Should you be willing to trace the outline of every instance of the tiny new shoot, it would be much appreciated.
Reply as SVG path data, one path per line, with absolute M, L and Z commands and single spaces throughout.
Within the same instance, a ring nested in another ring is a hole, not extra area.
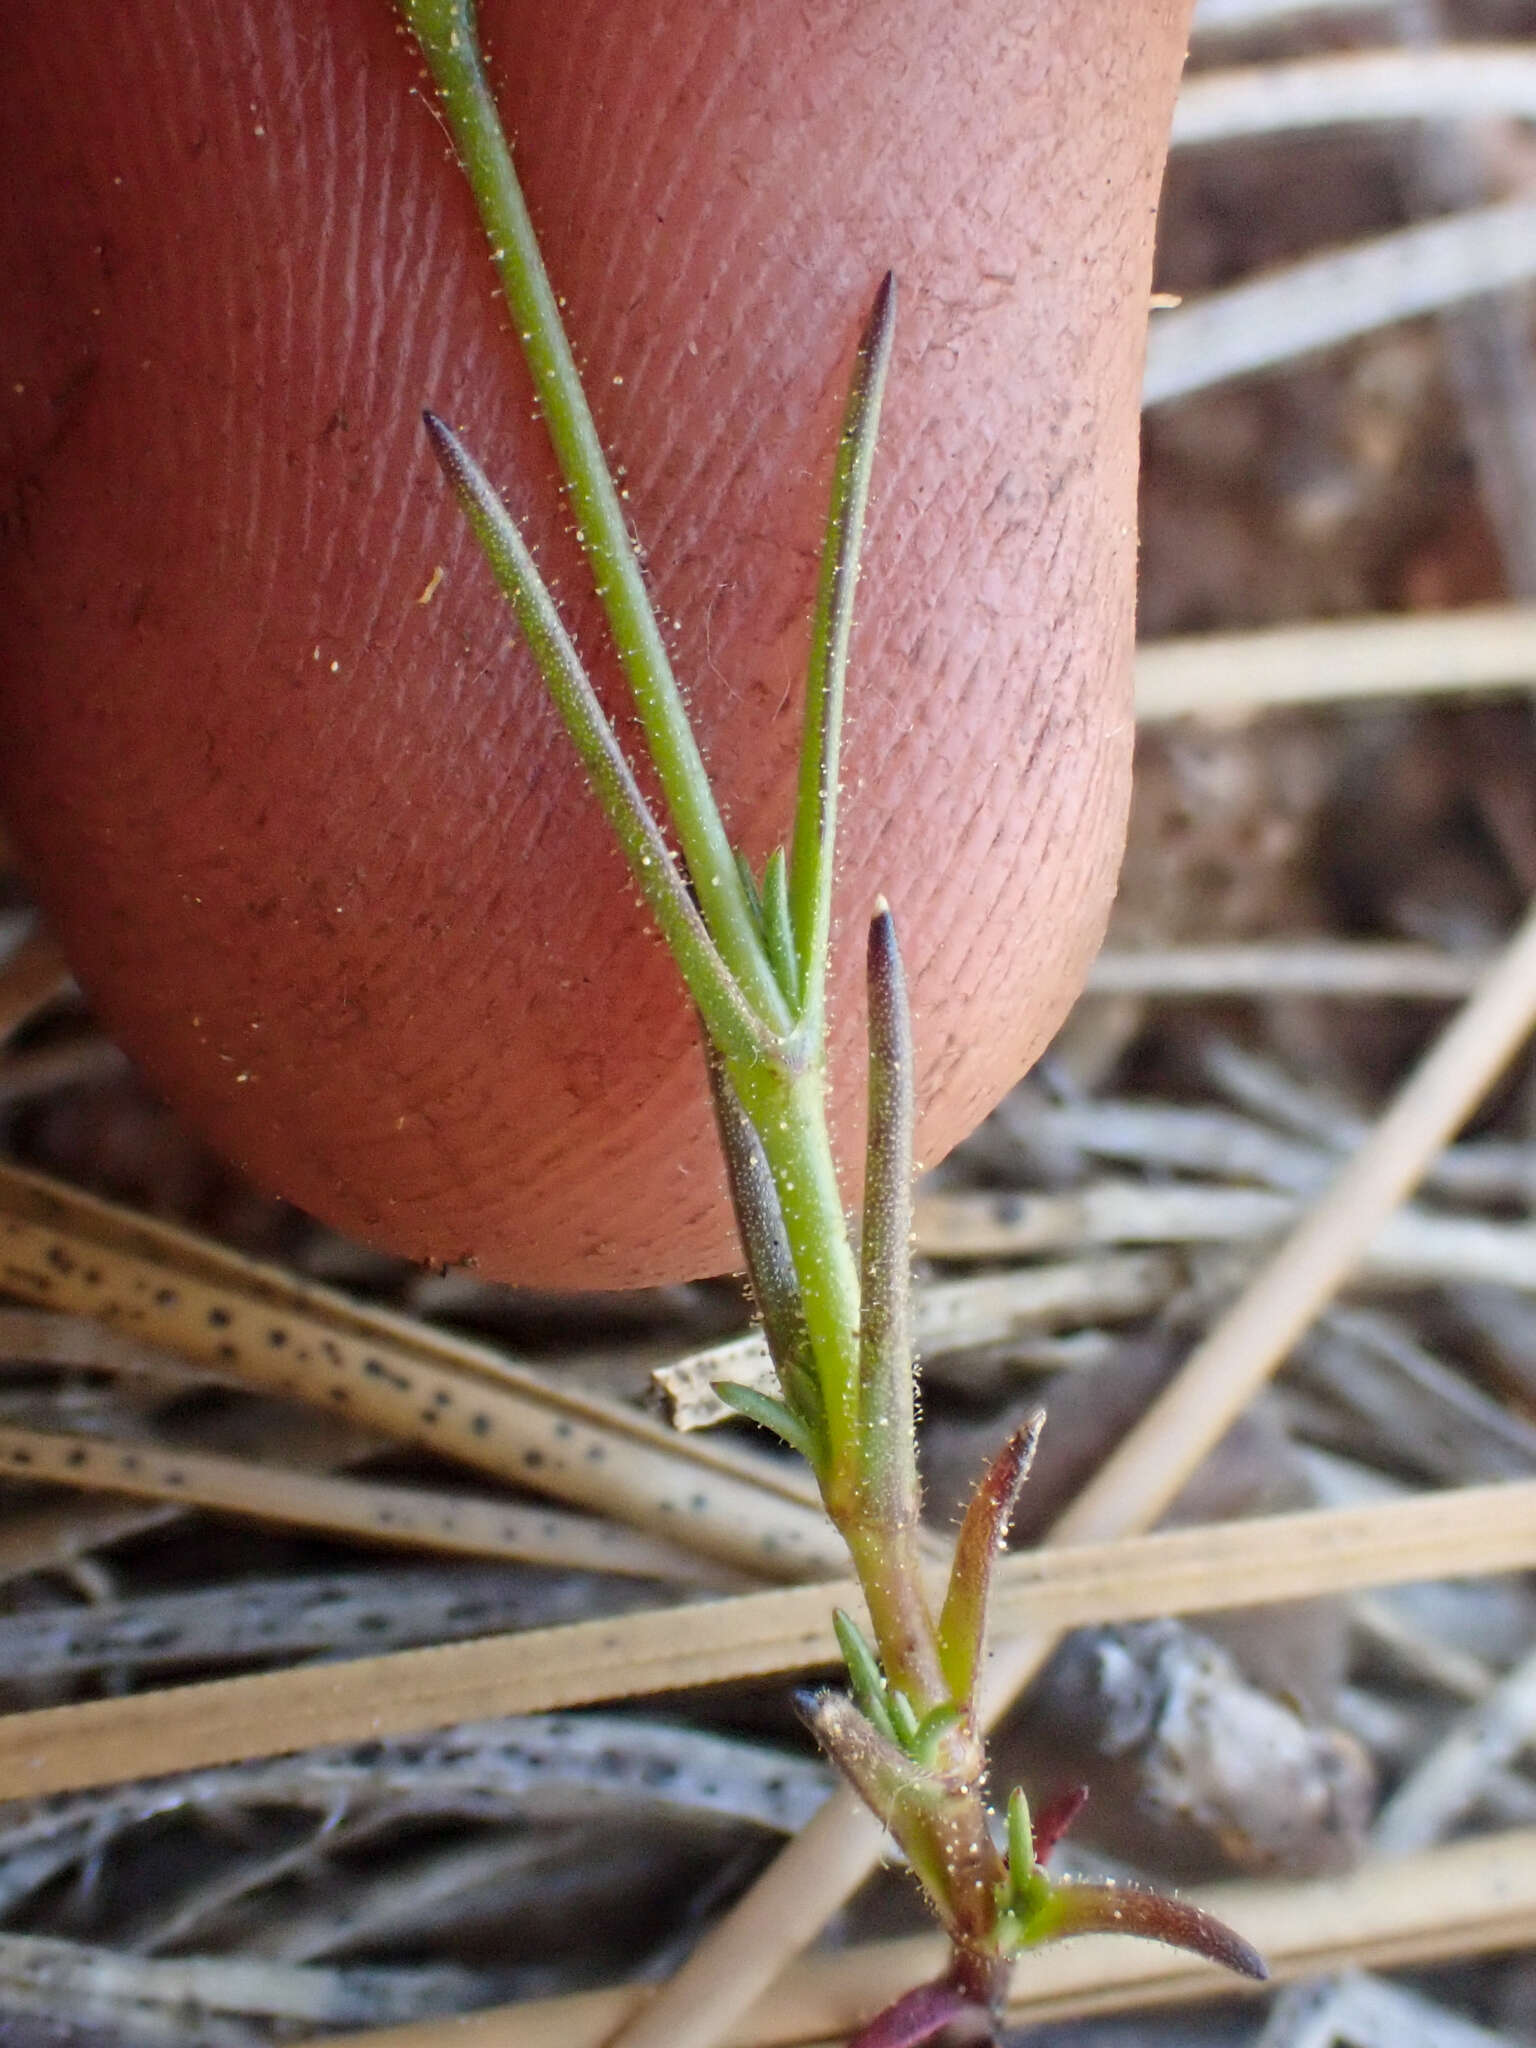
M 421 49 L 478 208 L 594 581 L 636 708 L 663 815 L 654 815 L 515 521 L 449 424 L 427 413 L 430 443 L 506 597 L 699 1017 L 714 1110 L 750 1284 L 778 1375 L 779 1396 L 724 1384 L 722 1397 L 806 1458 L 854 1563 L 867 1614 L 836 1617 L 850 1691 L 807 1695 L 803 1712 L 824 1748 L 899 1844 L 953 1945 L 945 1977 L 905 1995 L 863 2030 L 858 2048 L 915 2048 L 949 2028 L 977 2042 L 991 2038 L 1015 1955 L 1075 1932 L 1117 1930 L 1175 1943 L 1252 1977 L 1264 1965 L 1238 1936 L 1191 1907 L 1146 1891 L 1053 1880 L 1043 1864 L 1084 1796 L 1076 1792 L 1034 1820 L 1016 1791 L 1000 1824 L 988 1808 L 978 1707 L 991 1573 L 1033 1453 L 1040 1417 L 1005 1444 L 978 1487 L 957 1542 L 947 1595 L 935 1614 L 923 1570 L 909 1289 L 914 1056 L 895 920 L 884 901 L 875 904 L 867 933 L 869 1135 L 862 1228 L 851 1229 L 839 1191 L 827 1121 L 826 1000 L 842 711 L 861 543 L 896 313 L 894 278 L 880 282 L 854 354 L 812 621 L 798 787 L 789 833 L 758 876 L 730 842 L 675 680 L 529 220 L 479 52 L 471 0 L 396 0 Z

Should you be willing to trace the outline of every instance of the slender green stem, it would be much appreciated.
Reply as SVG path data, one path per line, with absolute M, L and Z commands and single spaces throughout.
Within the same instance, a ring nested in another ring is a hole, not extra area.
M 837 1623 L 857 1701 L 825 1693 L 808 1710 L 823 1745 L 904 1847 L 955 1945 L 951 1968 L 926 2005 L 901 2001 L 867 2038 L 914 2040 L 913 2017 L 982 2019 L 1000 1995 L 1006 1956 L 1060 1935 L 1114 1927 L 1176 1942 L 1252 1975 L 1264 1968 L 1247 1944 L 1194 1909 L 1150 1895 L 1053 1883 L 1038 1862 L 1075 1807 L 1057 1805 L 1033 1829 L 1021 1795 L 1010 1803 L 1006 1863 L 992 1835 L 973 1700 L 983 1661 L 990 1577 L 1040 1421 L 1017 1433 L 986 1474 L 962 1526 L 943 1612 L 934 1622 L 921 1558 L 908 1274 L 913 1113 L 910 1026 L 894 925 L 882 902 L 869 931 L 870 1134 L 861 1261 L 856 1259 L 835 1171 L 826 1112 L 825 997 L 843 693 L 859 554 L 894 308 L 893 281 L 883 282 L 862 339 L 839 448 L 812 638 L 803 747 L 790 861 L 775 853 L 759 889 L 729 845 L 665 654 L 474 45 L 473 0 L 396 0 L 426 55 L 485 224 L 609 624 L 636 699 L 682 866 L 652 813 L 514 520 L 449 428 L 428 414 L 432 442 L 542 671 L 620 846 L 698 1006 L 732 1197 L 784 1399 L 744 1386 L 724 1389 L 734 1406 L 808 1456 L 856 1566 L 879 1656 L 844 1614 Z
M 800 978 L 800 1014 L 807 1032 L 819 1041 L 825 1002 L 844 690 L 860 552 L 884 386 L 890 359 L 895 313 L 895 279 L 888 273 L 879 287 L 860 342 L 834 472 L 829 521 L 812 627 L 804 728 L 789 874 L 792 927 Z
M 844 1514 L 835 1510 L 829 1501 L 829 1511 L 849 1549 L 887 1676 L 907 1695 L 920 1717 L 951 1700 L 939 1657 L 935 1625 L 926 1595 L 917 1521 L 894 1525 L 858 1504 Z
M 511 604 L 612 829 L 716 1044 L 742 1061 L 760 1058 L 774 1050 L 772 1039 L 744 1001 L 684 885 L 662 833 L 653 818 L 521 534 L 489 482 L 449 428 L 429 412 L 423 417 L 435 450 L 503 592 Z
M 478 50 L 472 0 L 396 0 L 423 51 L 485 230 L 612 636 L 628 680 L 692 883 L 715 941 L 753 1008 L 781 1032 L 790 1024 L 789 1010 L 767 958 L 671 667 L 538 246 Z

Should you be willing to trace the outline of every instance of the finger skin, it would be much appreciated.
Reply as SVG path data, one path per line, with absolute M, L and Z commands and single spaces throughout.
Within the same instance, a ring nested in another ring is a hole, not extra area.
M 629 1285 L 728 1268 L 734 1249 L 690 1013 L 419 433 L 424 404 L 455 423 L 523 518 L 612 706 L 622 704 L 468 199 L 387 0 L 251 8 L 245 0 L 17 0 L 0 124 L 5 390 L 0 396 L 0 676 L 7 730 L 0 793 L 17 846 L 89 995 L 156 1086 L 257 1180 L 373 1242 L 532 1284 Z M 932 1159 L 974 1124 L 1039 1051 L 1082 978 L 1108 912 L 1127 805 L 1136 414 L 1156 189 L 1185 26 L 1181 6 L 1116 0 L 886 0 L 792 12 L 775 0 L 485 0 L 482 28 L 533 212 L 733 833 L 760 862 L 790 817 L 798 694 L 836 426 L 854 340 L 878 275 L 894 266 L 902 295 L 853 648 L 833 1016 L 841 1150 L 855 1158 L 862 1122 L 862 932 L 877 893 L 892 901 L 914 985 L 923 1156 Z

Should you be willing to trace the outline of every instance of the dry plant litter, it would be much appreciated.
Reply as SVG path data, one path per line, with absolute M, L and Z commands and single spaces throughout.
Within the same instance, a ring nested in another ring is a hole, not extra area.
M 1530 355 L 1532 19 L 1517 6 L 1347 8 L 1207 0 L 1170 178 L 1161 280 L 1187 303 L 1154 316 L 1147 454 L 1141 786 L 1121 911 L 1093 985 L 1042 1068 L 927 1186 L 918 1215 L 929 1456 L 1084 1383 L 1108 1421 L 1077 1446 L 1051 1545 L 1007 1560 L 993 1688 L 1001 1705 L 1077 1626 L 1106 1727 L 1167 1729 L 1218 1635 L 1237 1662 L 1211 1699 L 1323 1722 L 1382 1789 L 1349 1871 L 1289 1878 L 1243 1830 L 1190 1840 L 1188 1808 L 1253 1817 L 1242 1757 L 1203 1753 L 1175 1814 L 1144 1742 L 1123 1741 L 1150 1875 L 1161 1853 L 1310 1992 L 1184 2024 L 1236 2045 L 1517 2042 L 1536 2031 L 1533 1657 L 1536 1547 L 1536 1168 L 1526 1036 L 1536 1015 L 1536 774 L 1532 436 L 1512 326 Z M 0 2021 L 17 2043 L 547 2042 L 827 2041 L 934 1964 L 893 1883 L 840 1907 L 878 1845 L 790 1730 L 780 1675 L 824 1666 L 841 1569 L 796 1470 L 753 1445 L 677 1429 L 650 1404 L 654 1370 L 683 1422 L 710 1422 L 709 1378 L 747 1376 L 755 1347 L 725 1286 L 582 1304 L 408 1274 L 256 1198 L 165 1122 L 85 1016 L 13 885 L 0 983 L 3 1283 L 0 1462 L 13 1476 L 0 1536 L 0 1790 Z M 1022 1970 L 1010 2019 L 1088 2048 L 1104 2015 L 1226 1988 L 1168 1952 L 1078 1943 Z M 1124 1695 L 1132 1627 L 1172 1614 L 1154 1698 Z M 1304 1713 L 1260 1683 L 1266 1651 L 1301 1668 L 1333 1657 Z M 1110 1835 L 1084 1851 L 1089 1871 L 1129 1869 L 1133 1846 Z M 1233 1423 L 1257 1399 L 1270 1432 L 1245 1462 Z M 790 1961 L 836 1911 L 833 1946 Z M 1357 1974 L 1415 1966 L 1417 1989 Z M 1168 1509 L 1194 1526 L 1139 1535 Z

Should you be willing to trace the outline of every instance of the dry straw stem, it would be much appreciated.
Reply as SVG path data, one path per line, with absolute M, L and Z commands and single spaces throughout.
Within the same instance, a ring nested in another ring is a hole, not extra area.
M 1515 286 L 1536 276 L 1536 200 L 1520 199 L 1463 211 L 1301 261 L 1157 316 L 1150 330 L 1143 387 L 1143 408 L 1160 405 L 1249 373 L 1266 369 L 1396 322 Z
M 1488 964 L 1482 954 L 1453 954 L 1426 946 L 1388 942 L 1343 943 L 1321 940 L 1273 943 L 1195 945 L 1105 950 L 1090 969 L 1086 993 L 1096 995 L 1202 999 L 1242 996 L 1263 998 L 1296 995 L 1367 999 L 1460 1000 L 1470 994 Z M 1536 680 L 1536 645 L 1533 641 L 1530 666 Z
M 0 1523 L 0 1585 L 35 1572 L 67 1567 L 108 1547 L 176 1520 L 181 1510 L 163 1503 L 136 1503 L 106 1498 L 78 1503 L 65 1502 L 6 1517 Z
M 87 2044 L 89 2048 L 133 2042 L 165 2048 L 223 2048 L 265 2038 L 248 2024 L 261 2019 L 286 2031 L 294 2026 L 356 2024 L 413 2017 L 463 1990 L 469 1974 L 449 1966 L 426 1969 L 296 1963 L 260 1956 L 149 1957 L 61 1939 L 0 1933 L 0 1996 L 5 2001 L 5 2041 Z M 62 2028 L 43 2035 L 20 2031 L 21 2015 L 38 2015 Z
M 31 1369 L 46 1365 L 110 1374 L 143 1375 L 156 1380 L 173 1376 L 186 1387 L 210 1384 L 212 1376 L 195 1370 L 169 1352 L 137 1340 L 90 1317 L 72 1316 L 46 1310 L 0 1306 L 0 1368 L 15 1365 Z
M 1106 1541 L 1150 1526 L 1346 1278 L 1372 1238 L 1503 1068 L 1536 1021 L 1536 911 L 1533 907 L 1470 1000 L 1418 1066 L 1360 1148 L 1051 1531 L 1051 1545 Z M 879 1829 L 848 1794 L 838 1794 L 783 1852 L 738 1905 L 706 1936 L 676 1976 L 614 2044 L 614 2048 L 711 2048 L 867 1874 L 880 1854 Z M 989 1719 L 998 1716 L 1039 1670 L 1054 1644 L 1050 1631 L 1037 1629 L 999 1647 L 985 1697 Z
M 1177 148 L 1364 123 L 1502 118 L 1536 121 L 1536 53 L 1527 42 L 1367 52 L 1200 74 L 1183 85 L 1174 115 L 1170 144 Z
M 0 1468 L 21 1479 L 177 1504 L 350 1538 L 447 1554 L 515 1560 L 549 1566 L 718 1585 L 729 1576 L 692 1552 L 599 1518 L 416 1487 L 334 1477 L 144 1441 L 120 1442 L 85 1435 L 0 1425 Z
M 1257 1113 L 1246 1115 L 1228 1109 L 1106 1096 L 1053 1104 L 1005 1105 L 999 1121 L 1005 1135 L 1016 1136 L 1027 1146 L 1041 1146 L 1134 1164 L 1160 1172 L 1165 1169 L 1316 1196 L 1341 1158 L 1359 1143 L 1369 1125 L 1343 1105 L 1309 1094 L 1287 1076 L 1278 1075 L 1279 1088 L 1302 1095 L 1289 1129 L 1272 1128 L 1291 1112 L 1291 1101 L 1277 1090 L 1273 1097 L 1274 1115 L 1266 1117 L 1263 1098 L 1256 1093 L 1243 1106 Z M 1484 1139 L 1450 1146 L 1438 1155 L 1426 1172 L 1424 1185 L 1447 1199 L 1499 1204 L 1536 1202 L 1536 1146 L 1527 1141 Z M 1207 1047 L 1205 1063 L 1213 1078 L 1226 1062 Z
M 1387 697 L 1530 689 L 1536 681 L 1536 604 L 1474 607 L 1442 614 L 1420 613 L 1176 638 L 1141 646 L 1136 657 L 1135 685 L 1137 722 L 1149 725 L 1187 716 L 1233 719 L 1272 709 Z
M 463 1721 L 541 1712 L 832 1665 L 838 1655 L 830 1617 L 836 1605 L 858 1611 L 858 1588 L 850 1581 L 746 1594 L 681 1609 L 661 1608 L 455 1644 L 40 1710 L 0 1718 L 0 1799 L 75 1791 L 307 1748 L 413 1734 Z M 999 1632 L 1031 1631 L 1032 1638 L 1078 1626 L 1211 1611 L 1432 1578 L 1480 1575 L 1536 1565 L 1535 1480 L 1417 1495 L 1370 1505 L 1232 1522 L 1011 1555 L 999 1565 L 993 1605 Z
M 9 1293 L 35 1305 L 103 1318 L 138 1340 L 166 1348 L 227 1379 L 305 1403 L 503 1479 L 625 1521 L 654 1536 L 759 1576 L 786 1578 L 838 1572 L 844 1563 L 840 1542 L 818 1510 L 808 1480 L 763 1458 L 694 1439 L 681 1440 L 644 1415 L 575 1388 L 558 1388 L 497 1352 L 349 1299 L 164 1224 L 149 1221 L 12 1166 L 0 1166 L 0 1280 Z
M 923 1355 L 990 1344 L 1027 1332 L 1094 1320 L 1125 1320 L 1158 1308 L 1187 1277 L 1183 1259 L 1163 1252 L 1111 1253 L 918 1286 L 913 1297 L 915 1345 Z M 763 1336 L 758 1332 L 680 1356 L 655 1370 L 651 1378 L 668 1403 L 673 1426 L 683 1432 L 707 1428 L 733 1418 L 734 1414 L 713 1389 L 718 1381 L 740 1383 L 770 1394 L 777 1392 L 777 1377 Z
M 1515 1763 L 1536 1733 L 1536 1652 L 1532 1650 L 1466 1713 L 1458 1718 L 1401 1783 L 1378 1816 L 1372 1836 L 1383 1853 L 1396 1854 L 1427 1846 L 1451 1828 L 1476 1802 L 1487 1780 L 1500 1769 Z
M 1396 9 L 1401 0 L 1197 0 L 1192 27 L 1195 33 L 1227 35 L 1266 30 L 1289 22 L 1341 13 L 1357 16 Z
M 922 1255 L 937 1259 L 983 1259 L 1025 1256 L 1078 1244 L 1139 1243 L 1240 1246 L 1275 1236 L 1301 1212 L 1300 1195 L 1263 1188 L 1185 1183 L 1154 1186 L 1135 1181 L 1105 1179 L 1060 1194 L 934 1193 L 919 1198 L 915 1210 L 915 1244 Z M 1530 1290 L 1536 1287 L 1536 1225 L 1507 1224 L 1413 1207 L 1387 1217 L 1362 1256 L 1362 1277 L 1376 1284 L 1407 1286 L 1474 1281 Z
M 52 1504 L 0 1519 L 0 1584 L 32 1572 L 69 1564 L 102 1548 L 176 1519 L 185 1511 L 184 1505 L 167 1501 L 137 1502 L 101 1497 Z M 289 1471 L 322 1470 L 377 1453 L 379 1439 L 338 1429 L 333 1423 L 317 1432 L 312 1418 L 276 1409 L 241 1423 L 242 1450 Z M 133 1346 L 112 1331 L 98 1330 L 99 1346 L 82 1343 L 74 1318 L 40 1316 L 37 1321 L 59 1325 L 65 1333 L 56 1353 L 44 1339 L 35 1354 L 40 1360 L 78 1364 L 98 1363 L 110 1370 L 149 1368 L 149 1358 L 135 1359 Z M 0 1344 L 8 1345 L 18 1322 L 32 1312 L 9 1310 L 0 1313 Z
M 1342 1879 L 1288 1884 L 1241 1882 L 1199 1889 L 1190 1897 L 1254 1939 L 1280 1982 L 1303 1979 L 1343 1967 L 1387 1968 L 1516 1949 L 1536 1938 L 1536 1829 L 1482 1837 L 1398 1860 L 1373 1861 Z M 933 1976 L 945 1960 L 942 1940 L 927 1937 L 873 1944 L 801 1960 L 720 2039 L 736 2048 L 830 2048 L 903 1986 Z M 1011 2025 L 1039 2024 L 1100 2012 L 1238 1995 L 1246 1988 L 1214 1969 L 1161 1946 L 1093 1935 L 1039 1952 L 1019 1971 L 1007 2018 Z M 331 2048 L 602 2048 L 647 1996 L 643 1987 L 628 1986 L 329 2040 Z
M 1187 1258 L 1174 1248 L 1223 1248 L 1234 1261 L 1248 1258 L 1290 1224 L 1356 1137 L 1346 1127 L 1327 1152 L 1269 1136 L 1234 1132 L 1232 1119 L 1171 1110 L 1166 1118 L 1208 1127 L 1203 1146 L 1175 1142 L 1103 1145 L 1073 1123 L 1110 1125 L 1116 1105 L 1099 1103 L 1082 1111 L 1046 1110 L 1036 1119 L 1042 1135 L 1060 1129 L 1070 1145 L 1186 1171 L 1223 1173 L 1216 1183 L 1103 1179 L 1061 1193 L 938 1191 L 919 1196 L 915 1206 L 915 1247 L 934 1260 L 1034 1259 L 1080 1247 L 1133 1245 L 1155 1248 L 1021 1266 L 920 1289 L 917 1293 L 918 1350 L 926 1354 L 990 1344 L 1054 1324 L 1122 1321 L 1160 1306 L 1191 1278 Z M 1358 1280 L 1386 1290 L 1472 1283 L 1536 1292 L 1536 1227 L 1406 1205 L 1386 1220 L 1362 1259 Z M 708 1428 L 734 1415 L 713 1389 L 721 1379 L 773 1394 L 778 1383 L 762 1337 L 755 1335 L 686 1355 L 652 1374 L 680 1431 Z M 1530 1192 L 1531 1155 L 1482 1156 L 1469 1148 L 1447 1152 L 1434 1177 L 1441 1194 L 1519 1201 Z M 1154 1125 L 1158 1113 L 1139 1105 L 1122 1109 L 1122 1124 Z M 1236 1185 L 1239 1180 L 1270 1180 L 1269 1186 Z

